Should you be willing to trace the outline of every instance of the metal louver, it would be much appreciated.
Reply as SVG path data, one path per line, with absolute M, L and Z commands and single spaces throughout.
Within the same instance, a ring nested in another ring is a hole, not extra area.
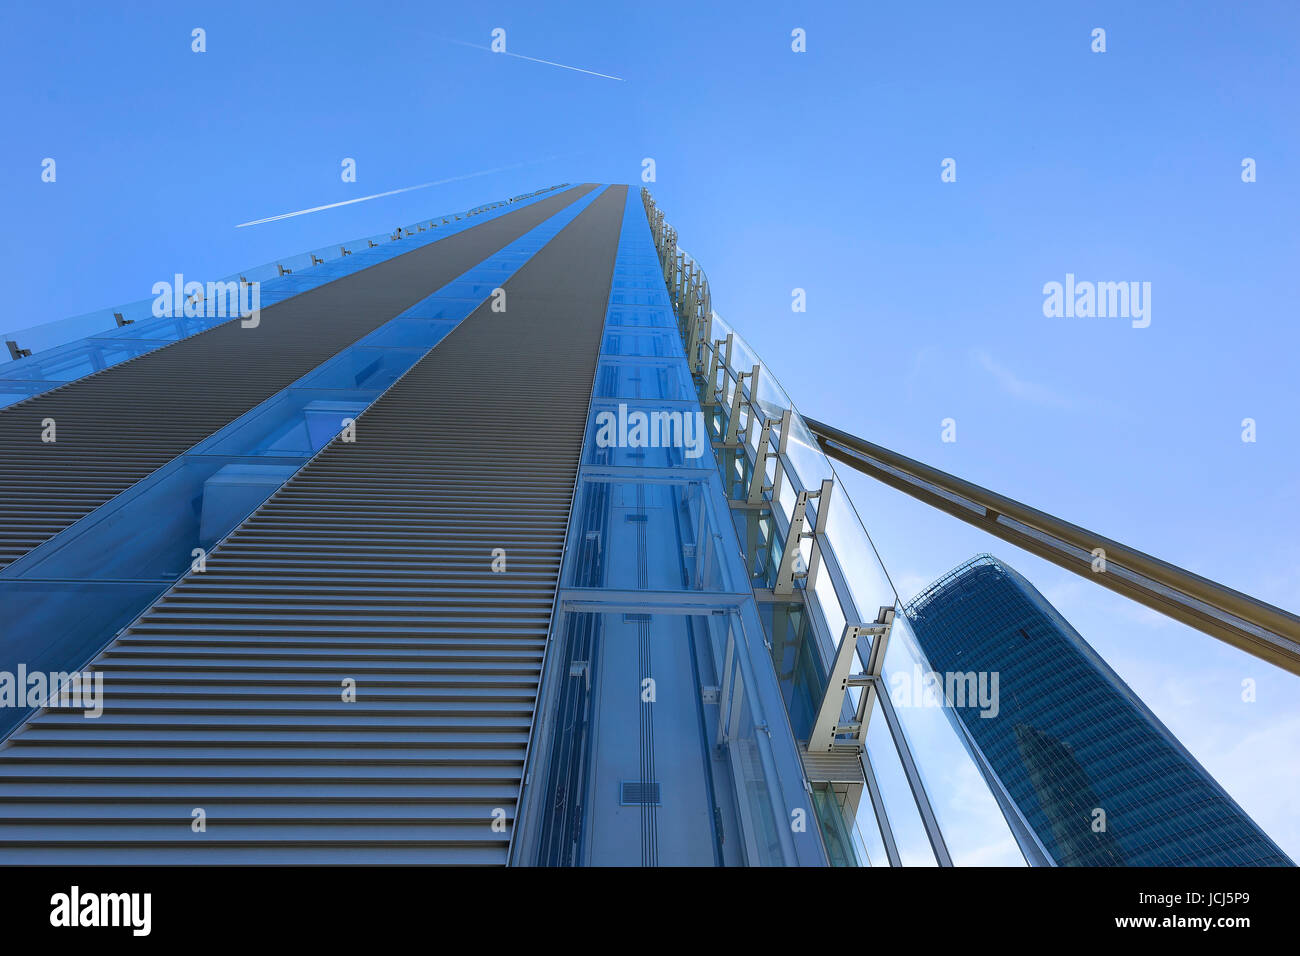
M 593 189 L 594 185 L 578 186 L 263 309 L 256 328 L 244 328 L 236 319 L 0 411 L 0 570 L 200 441 L 301 377 L 344 348 L 477 264 Z M 57 442 L 46 443 L 40 440 L 43 419 L 57 422 Z
M 98 657 L 92 667 L 105 673 L 106 711 L 95 721 L 69 710 L 38 714 L 0 750 L 0 863 L 504 863 L 538 686 L 626 194 L 625 187 L 610 187 L 506 283 L 507 312 L 479 308 L 358 418 L 355 443 L 334 441 L 251 516 L 209 557 L 206 572 L 187 575 Z M 492 570 L 495 548 L 504 548 L 505 572 Z M 194 833 L 192 815 L 202 808 L 207 829 Z M 356 702 L 342 700 L 346 680 L 355 680 Z

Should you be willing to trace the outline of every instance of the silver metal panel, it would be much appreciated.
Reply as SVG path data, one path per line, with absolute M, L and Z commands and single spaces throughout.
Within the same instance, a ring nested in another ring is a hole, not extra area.
M 262 309 L 258 327 L 245 329 L 237 319 L 0 410 L 0 570 L 333 356 L 595 188 L 589 184 L 568 190 Z M 55 419 L 57 442 L 41 442 L 43 420 Z
M 477 310 L 358 418 L 355 444 L 336 439 L 212 552 L 205 572 L 188 574 L 120 636 L 91 666 L 105 673 L 106 712 L 96 721 L 66 710 L 38 714 L 0 749 L 0 863 L 505 863 L 534 708 L 625 199 L 625 187 L 609 188 L 506 283 L 508 311 Z M 206 832 L 191 829 L 194 809 L 206 812 Z M 494 548 L 505 549 L 506 570 L 493 570 Z M 356 681 L 356 701 L 343 701 L 344 680 Z

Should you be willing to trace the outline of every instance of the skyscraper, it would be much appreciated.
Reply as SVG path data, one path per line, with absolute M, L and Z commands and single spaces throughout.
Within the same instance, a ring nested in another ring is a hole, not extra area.
M 914 598 L 905 608 L 915 636 L 931 667 L 938 673 L 998 673 L 1001 699 L 995 716 L 960 707 L 950 710 L 1058 866 L 1160 865 L 1291 865 L 1289 860 L 1074 629 L 1021 574 L 990 555 L 979 555 L 956 568 Z
M 0 367 L 0 507 L 0 588 L 8 607 L 0 652 L 0 863 L 235 863 L 661 864 L 825 864 L 825 852 L 716 469 L 712 433 L 691 376 L 676 304 L 700 303 L 700 278 L 665 268 L 642 195 L 626 186 L 590 184 L 545 190 L 308 253 L 238 275 L 234 292 L 258 283 L 261 314 L 211 309 L 218 288 L 180 282 L 160 303 L 107 310 L 81 338 L 44 348 L 49 329 L 20 333 L 15 361 Z M 76 692 L 68 701 L 26 692 L 29 677 Z
M 0 380 L 0 808 L 0 863 L 389 863 L 571 865 L 880 865 L 1024 862 L 1010 821 L 953 726 L 876 691 L 910 662 L 898 596 L 813 429 L 743 337 L 714 310 L 707 279 L 645 190 L 587 184 L 546 189 L 268 263 L 216 282 L 164 281 L 165 295 L 50 326 L 18 331 Z M 1047 727 L 1026 727 L 1014 738 L 1030 782 L 1064 822 L 1097 801 L 1083 784 L 1061 785 L 1071 743 Z M 1058 840 L 1118 850 L 1067 829 Z M 1089 772 L 1077 753 L 1071 781 Z

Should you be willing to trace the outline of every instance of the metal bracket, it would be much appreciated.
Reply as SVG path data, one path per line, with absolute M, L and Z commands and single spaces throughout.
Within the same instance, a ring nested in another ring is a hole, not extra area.
M 785 452 L 792 416 L 791 410 L 787 408 L 779 419 L 764 418 L 755 458 L 754 469 L 747 497 L 747 503 L 752 505 L 761 504 L 765 493 L 770 493 L 772 502 L 778 501 L 782 474 L 781 457 Z M 767 462 L 773 454 L 770 443 L 772 425 L 778 425 L 778 436 L 777 461 L 772 485 L 766 484 Z
M 694 352 L 688 356 L 689 366 L 691 374 L 696 375 L 702 374 L 704 367 L 704 343 L 709 342 L 712 332 L 712 312 L 706 300 L 705 312 L 700 322 Z
M 867 729 L 874 697 L 875 686 L 880 677 L 879 667 L 883 662 L 883 651 L 892 627 L 895 611 L 894 606 L 881 606 L 875 623 L 864 625 L 846 624 L 839 644 L 820 707 L 808 743 L 809 753 L 827 753 L 843 749 L 859 753 L 865 749 Z M 857 674 L 849 673 L 860 638 L 866 636 L 872 637 L 872 647 L 866 672 Z M 841 720 L 850 687 L 862 688 L 853 719 L 847 722 Z
M 806 571 L 798 573 L 795 569 L 795 560 L 800 554 L 800 542 L 805 538 L 813 537 L 815 532 L 803 530 L 807 520 L 806 507 L 810 491 L 799 491 L 792 513 L 776 581 L 773 587 L 773 592 L 778 595 L 787 595 L 793 592 L 793 581 L 796 576 L 806 575 Z
M 808 579 L 818 556 L 816 543 L 814 539 L 812 556 L 807 569 L 800 571 L 795 570 L 795 563 L 800 555 L 800 542 L 806 538 L 815 538 L 817 533 L 824 530 L 832 483 L 829 478 L 822 482 L 820 490 L 816 492 L 804 490 L 798 493 L 792 512 L 786 540 L 776 580 L 772 590 L 775 595 L 789 595 L 794 591 L 794 579 Z M 807 502 L 814 498 L 820 501 L 817 516 L 817 528 L 809 531 L 804 530 L 807 520 Z
M 708 347 L 711 353 L 711 357 L 708 378 L 709 386 L 707 404 L 718 404 L 717 373 L 721 357 L 721 350 L 727 340 L 712 340 L 712 346 Z
M 743 394 L 744 379 L 749 377 L 751 385 L 750 392 L 751 396 L 756 396 L 757 384 L 761 366 L 756 363 L 749 372 L 737 372 L 736 382 L 733 392 L 728 426 L 724 442 L 725 446 L 736 446 L 739 441 L 739 427 L 742 405 L 745 401 Z M 748 435 L 753 419 L 752 413 L 746 427 L 746 435 Z
M 693 374 L 699 372 L 702 362 L 699 353 L 699 347 L 702 336 L 705 332 L 705 319 L 702 313 L 696 312 L 687 316 L 686 343 L 686 355 L 689 369 Z
M 725 390 L 720 383 L 723 377 L 727 375 L 727 370 L 731 368 L 733 345 L 733 333 L 728 333 L 727 337 L 719 343 L 715 343 L 723 346 L 724 350 L 720 355 L 715 348 L 715 357 L 718 361 L 714 363 L 720 370 L 716 380 L 711 379 L 711 384 L 714 404 L 720 404 Z
M 581 678 L 584 680 L 586 693 L 590 694 L 591 684 L 591 670 L 589 661 L 585 660 L 571 660 L 569 666 L 569 674 L 570 678 Z

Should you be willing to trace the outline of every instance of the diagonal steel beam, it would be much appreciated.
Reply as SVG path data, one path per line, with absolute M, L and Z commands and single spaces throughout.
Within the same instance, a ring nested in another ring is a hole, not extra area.
M 1029 506 L 805 416 L 804 421 L 830 457 L 1017 546 L 1288 671 L 1300 675 L 1300 617 L 1262 601 Z

